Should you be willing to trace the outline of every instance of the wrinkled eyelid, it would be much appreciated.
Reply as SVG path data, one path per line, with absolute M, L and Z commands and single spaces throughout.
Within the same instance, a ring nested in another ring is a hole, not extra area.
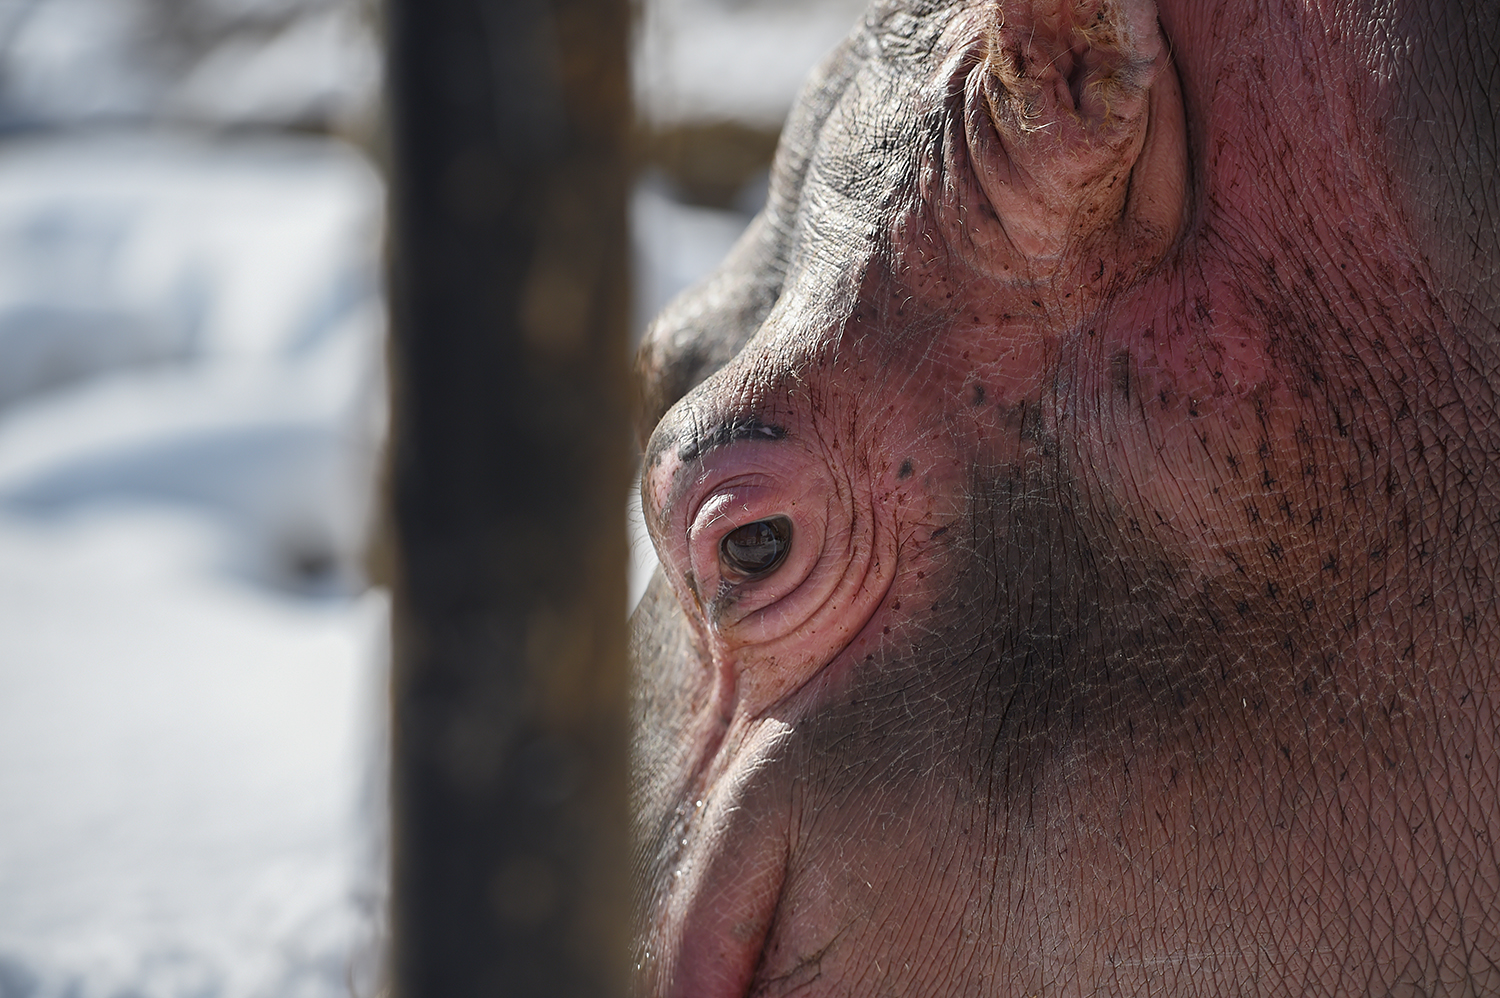
M 738 442 L 777 442 L 787 440 L 788 434 L 784 427 L 765 422 L 756 417 L 728 419 L 702 432 L 694 433 L 680 444 L 677 451 L 677 459 L 685 466 L 690 463 L 700 461 L 710 452 Z
M 664 522 L 676 518 L 673 511 L 682 509 L 683 501 L 691 499 L 691 507 L 682 513 L 683 522 L 690 526 L 697 517 L 703 502 L 709 500 L 711 493 L 703 487 L 715 475 L 709 461 L 715 452 L 730 446 L 746 443 L 780 443 L 789 439 L 791 434 L 783 427 L 753 419 L 723 422 L 706 433 L 700 433 L 679 445 L 674 456 L 677 462 L 662 493 L 651 493 L 651 513 Z M 643 489 L 652 473 L 649 469 L 643 481 Z
M 732 518 L 734 507 L 731 497 L 709 494 L 696 510 L 691 510 L 686 518 L 688 530 L 702 529 L 711 530 L 724 520 Z M 699 522 L 706 512 L 708 518 Z

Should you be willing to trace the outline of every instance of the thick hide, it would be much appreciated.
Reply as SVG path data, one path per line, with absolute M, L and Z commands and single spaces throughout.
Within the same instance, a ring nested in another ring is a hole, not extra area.
M 781 140 L 768 206 L 717 274 L 666 309 L 642 346 L 646 517 L 664 566 L 636 618 L 637 991 L 643 996 L 1468 996 L 1500 993 L 1500 732 L 1496 613 L 1500 191 L 1495 178 L 1500 22 L 1495 6 L 1358 0 L 1084 0 L 885 0 L 811 78 Z

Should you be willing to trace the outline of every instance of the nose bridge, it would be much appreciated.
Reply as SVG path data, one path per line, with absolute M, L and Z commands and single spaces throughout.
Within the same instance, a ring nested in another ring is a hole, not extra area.
M 848 372 L 848 325 L 855 308 L 850 304 L 851 296 L 834 282 L 820 281 L 812 289 L 790 288 L 754 334 L 731 359 L 689 393 L 669 414 L 665 422 L 675 422 L 679 437 L 686 433 L 707 441 L 770 425 L 786 427 L 806 417 L 806 409 L 828 387 L 823 383 Z
M 644 478 L 647 505 L 663 513 L 701 470 L 701 460 L 714 449 L 744 441 L 794 441 L 818 451 L 839 450 L 849 432 L 867 433 L 869 420 L 856 418 L 861 407 L 889 408 L 890 399 L 883 394 L 890 384 L 910 384 L 915 368 L 925 368 L 943 324 L 895 272 L 888 254 L 877 239 L 843 241 L 837 251 L 802 259 L 790 272 L 775 304 L 736 352 L 666 411 L 647 445 Z

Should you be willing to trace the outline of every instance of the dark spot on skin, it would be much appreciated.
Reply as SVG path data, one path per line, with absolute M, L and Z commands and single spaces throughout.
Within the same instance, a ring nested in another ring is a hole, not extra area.
M 946 526 L 943 526 L 933 531 L 930 536 L 930 539 L 935 539 L 947 533 L 950 528 Z
M 898 479 L 903 480 L 911 476 L 913 470 L 912 461 L 908 459 L 903 461 L 898 471 Z
M 986 392 L 984 386 L 980 384 L 974 384 L 972 392 L 974 405 L 982 405 L 986 399 Z

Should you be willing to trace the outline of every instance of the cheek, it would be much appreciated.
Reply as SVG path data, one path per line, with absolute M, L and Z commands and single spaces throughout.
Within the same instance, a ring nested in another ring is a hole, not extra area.
M 1298 540 L 1298 530 L 1332 512 L 1340 490 L 1328 488 L 1328 479 L 1343 460 L 1318 428 L 1318 415 L 1272 357 L 1263 325 L 1235 313 L 1204 289 L 1185 317 L 1162 319 L 1159 309 L 1122 313 L 1090 343 L 1080 343 L 1064 363 L 1067 370 L 1057 380 L 1070 384 L 1071 399 L 1059 399 L 1056 434 L 1080 480 L 1100 497 L 1090 515 L 1110 518 L 1116 530 L 1152 535 L 1196 581 L 1239 571 L 1240 564 L 1259 564 L 1275 574 L 1302 577 L 1316 570 L 1320 552 Z M 1178 296 L 1161 287 L 1144 289 L 1149 302 Z
M 996 829 L 962 772 L 983 750 L 964 736 L 952 686 L 939 683 L 918 687 L 893 664 L 877 664 L 840 703 L 802 722 L 798 788 L 786 826 L 794 830 L 777 918 L 768 936 L 757 982 L 767 995 L 866 993 L 946 995 L 1011 993 L 1006 988 L 984 987 L 969 974 L 1005 941 L 992 934 L 994 869 L 983 867 L 983 851 L 995 848 Z

